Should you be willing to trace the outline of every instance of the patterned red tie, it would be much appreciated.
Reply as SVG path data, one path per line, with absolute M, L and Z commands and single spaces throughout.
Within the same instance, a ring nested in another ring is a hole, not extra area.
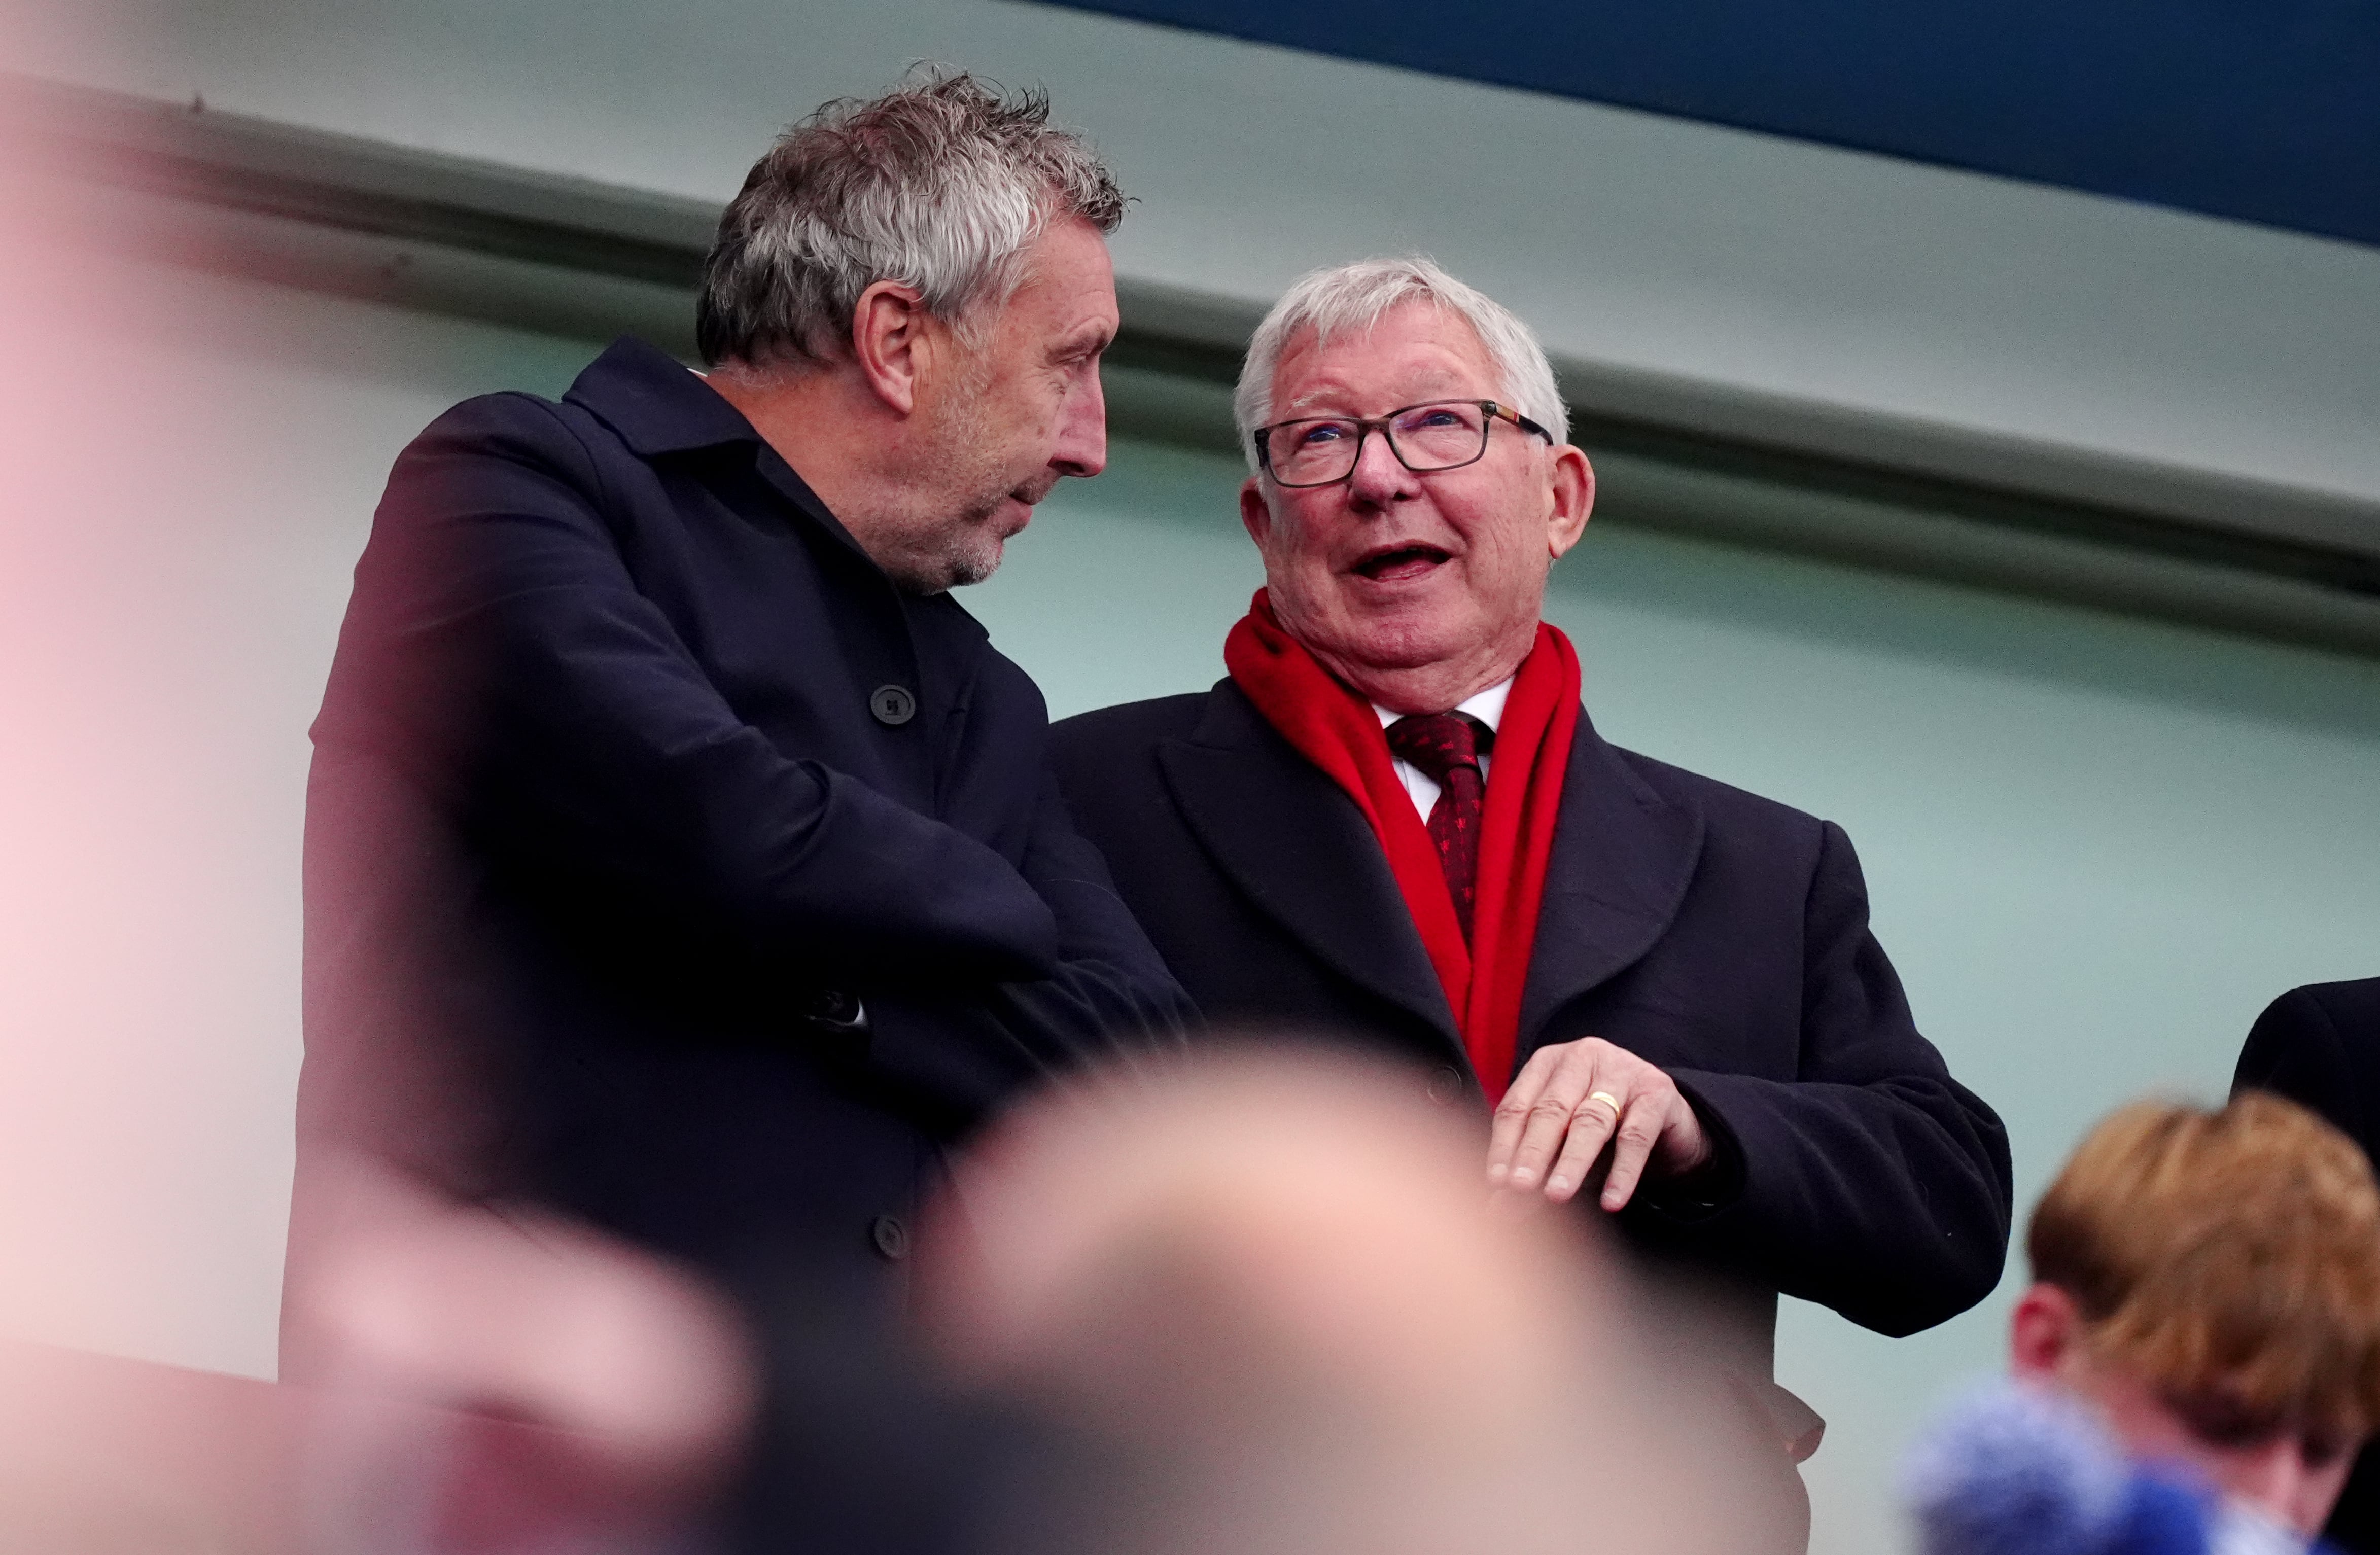
M 1427 820 L 1427 830 L 1438 852 L 1465 940 L 1471 939 L 1484 784 L 1479 760 L 1481 747 L 1492 735 L 1469 717 L 1452 712 L 1403 717 L 1387 727 L 1387 739 L 1392 752 L 1439 784 L 1440 794 Z

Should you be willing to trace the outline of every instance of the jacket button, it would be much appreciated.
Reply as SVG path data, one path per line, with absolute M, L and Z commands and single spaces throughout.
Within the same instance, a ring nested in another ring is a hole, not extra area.
M 908 689 L 898 685 L 887 684 L 878 687 L 870 694 L 869 706 L 872 715 L 880 723 L 888 726 L 900 726 L 910 721 L 916 713 L 916 699 Z
M 909 1231 L 902 1221 L 892 1214 L 880 1214 L 873 1220 L 870 1226 L 870 1236 L 878 1251 L 889 1261 L 901 1261 L 907 1257 L 909 1250 Z
M 813 992 L 804 1002 L 801 1013 L 813 1025 L 835 1031 L 865 1030 L 868 1023 L 863 1002 L 848 990 L 828 989 Z
M 1450 1065 L 1441 1065 L 1433 1071 L 1427 1087 L 1427 1095 L 1432 1101 L 1442 1104 L 1451 1104 L 1459 1100 L 1464 1093 L 1465 1088 L 1461 1073 Z

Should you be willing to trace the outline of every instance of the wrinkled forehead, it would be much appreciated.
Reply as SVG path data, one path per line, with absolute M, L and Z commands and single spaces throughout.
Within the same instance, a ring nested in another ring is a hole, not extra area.
M 1437 397 L 1498 397 L 1502 392 L 1495 364 L 1473 325 L 1460 314 L 1426 298 L 1402 300 L 1374 319 L 1302 326 L 1286 340 L 1272 375 L 1272 415 L 1279 419 L 1318 407 L 1333 410 L 1384 409 Z

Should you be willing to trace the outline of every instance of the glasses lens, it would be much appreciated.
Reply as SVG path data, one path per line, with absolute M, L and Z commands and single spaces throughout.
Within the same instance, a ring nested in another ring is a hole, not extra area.
M 1287 485 L 1327 484 L 1343 478 L 1354 466 L 1361 429 L 1352 420 L 1324 418 L 1295 420 L 1269 429 L 1267 454 L 1275 479 Z
M 1417 471 L 1453 468 L 1477 460 L 1485 451 L 1486 418 L 1477 404 L 1470 402 L 1449 402 L 1413 407 L 1396 415 L 1390 428 L 1395 446 L 1408 467 Z

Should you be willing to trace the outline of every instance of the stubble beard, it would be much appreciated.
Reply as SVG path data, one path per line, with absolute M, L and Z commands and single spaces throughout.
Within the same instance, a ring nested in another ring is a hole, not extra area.
M 913 541 L 905 565 L 894 575 L 903 587 L 915 593 L 931 594 L 984 582 L 995 573 L 1003 557 L 1004 539 L 997 523 L 1014 487 L 993 440 L 989 401 L 989 371 L 973 369 L 940 412 L 923 456 L 917 506 L 908 528 Z

